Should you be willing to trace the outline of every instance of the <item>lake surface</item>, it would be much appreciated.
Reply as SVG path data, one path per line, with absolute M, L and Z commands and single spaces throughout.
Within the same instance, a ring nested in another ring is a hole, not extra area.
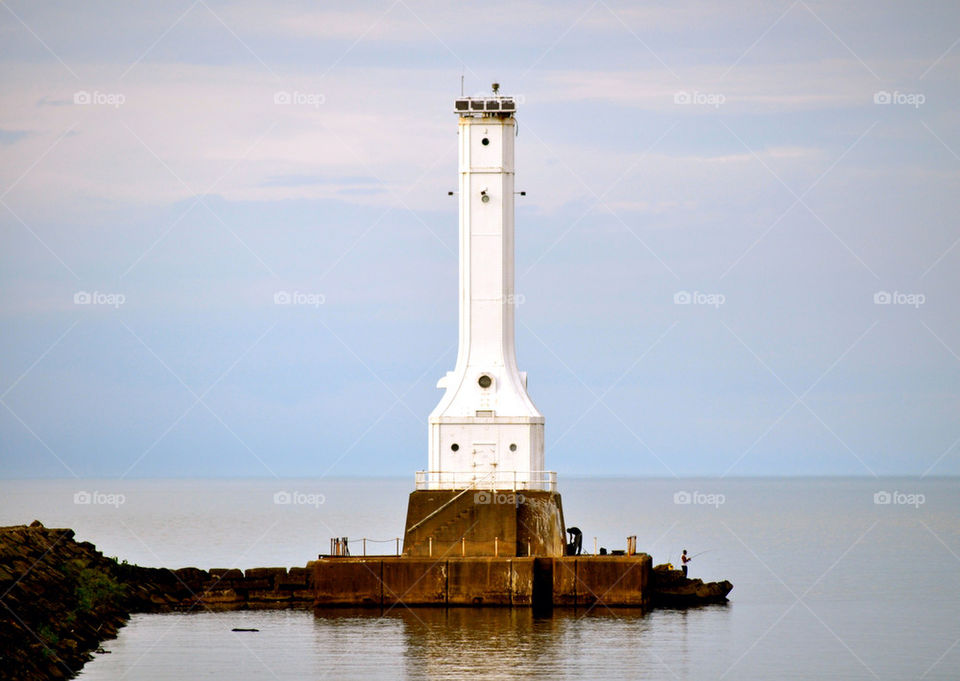
M 729 604 L 685 610 L 555 610 L 552 617 L 536 618 L 527 609 L 393 609 L 385 613 L 364 611 L 261 611 L 136 615 L 82 672 L 81 679 L 453 679 L 458 678 L 833 679 L 960 679 L 960 479 L 564 479 L 560 482 L 566 522 L 584 530 L 584 547 L 624 548 L 626 535 L 637 534 L 638 548 L 651 554 L 655 563 L 674 561 L 684 547 L 695 556 L 690 576 L 733 581 Z M 367 536 L 369 552 L 395 553 L 395 538 L 401 534 L 411 480 L 300 480 L 0 481 L 0 525 L 40 521 L 49 527 L 71 527 L 107 554 L 150 566 L 241 567 L 302 565 L 328 548 L 331 536 L 349 536 L 354 554 Z M 260 632 L 232 633 L 233 627 L 258 628 Z

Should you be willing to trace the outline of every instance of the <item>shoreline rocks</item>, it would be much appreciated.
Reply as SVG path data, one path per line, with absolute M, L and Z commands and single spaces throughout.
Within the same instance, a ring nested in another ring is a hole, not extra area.
M 91 543 L 74 541 L 74 531 L 67 529 L 46 529 L 36 520 L 31 526 L 0 527 L 0 674 L 0 678 L 49 679 L 72 678 L 104 640 L 114 638 L 129 616 L 129 597 L 126 588 L 114 572 L 115 561 L 103 557 Z
M 73 529 L 47 529 L 38 520 L 29 525 L 0 527 L 0 680 L 11 679 L 26 681 L 73 678 L 94 653 L 103 652 L 101 642 L 114 638 L 132 613 L 182 611 L 204 609 L 311 608 L 314 600 L 307 567 L 200 570 L 192 567 L 174 570 L 133 565 L 103 556 L 91 542 L 75 542 Z

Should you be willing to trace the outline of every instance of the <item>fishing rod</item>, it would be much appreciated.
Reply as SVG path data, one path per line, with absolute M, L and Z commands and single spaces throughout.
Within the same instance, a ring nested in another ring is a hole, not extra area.
M 705 550 L 691 556 L 690 555 L 690 560 L 691 560 L 696 557 L 704 554 L 710 552 L 714 551 L 714 549 L 709 549 L 711 550 Z

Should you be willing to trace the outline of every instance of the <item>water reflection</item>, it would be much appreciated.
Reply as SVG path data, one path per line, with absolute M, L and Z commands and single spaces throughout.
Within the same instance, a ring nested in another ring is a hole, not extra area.
M 731 640 L 731 607 L 712 606 L 684 611 L 656 610 L 646 614 L 638 610 L 555 610 L 551 617 L 538 617 L 528 608 L 396 608 L 382 613 L 378 610 L 277 611 L 260 610 L 134 615 L 119 637 L 104 644 L 111 654 L 100 656 L 86 666 L 81 677 L 94 681 L 124 678 L 178 681 L 184 678 L 215 678 L 228 668 L 231 681 L 326 679 L 368 681 L 406 679 L 526 679 L 643 678 L 647 679 L 716 678 L 754 640 Z M 740 666 L 732 678 L 774 678 L 784 649 L 757 646 L 749 659 L 763 672 L 743 675 Z M 258 630 L 254 633 L 234 633 L 236 627 Z
M 469 674 L 482 678 L 535 678 L 548 673 L 554 678 L 594 676 L 635 670 L 645 664 L 644 655 L 639 655 L 649 630 L 649 614 L 639 609 L 617 609 L 595 608 L 590 610 L 556 609 L 548 616 L 537 616 L 528 608 L 405 608 L 400 606 L 385 612 L 366 610 L 326 610 L 315 613 L 318 626 L 331 629 L 326 636 L 345 644 L 355 640 L 361 629 L 363 638 L 374 636 L 385 646 L 400 644 L 404 678 L 457 679 Z M 341 637 L 333 632 L 342 628 Z

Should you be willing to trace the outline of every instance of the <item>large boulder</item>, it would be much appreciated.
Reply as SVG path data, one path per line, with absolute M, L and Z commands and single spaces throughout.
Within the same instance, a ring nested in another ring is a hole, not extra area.
M 699 579 L 690 579 L 684 576 L 682 571 L 673 569 L 670 564 L 662 564 L 654 567 L 651 574 L 652 602 L 654 606 L 663 606 L 682 607 L 714 603 L 723 603 L 727 601 L 727 596 L 734 586 L 728 581 L 712 582 L 706 583 Z

